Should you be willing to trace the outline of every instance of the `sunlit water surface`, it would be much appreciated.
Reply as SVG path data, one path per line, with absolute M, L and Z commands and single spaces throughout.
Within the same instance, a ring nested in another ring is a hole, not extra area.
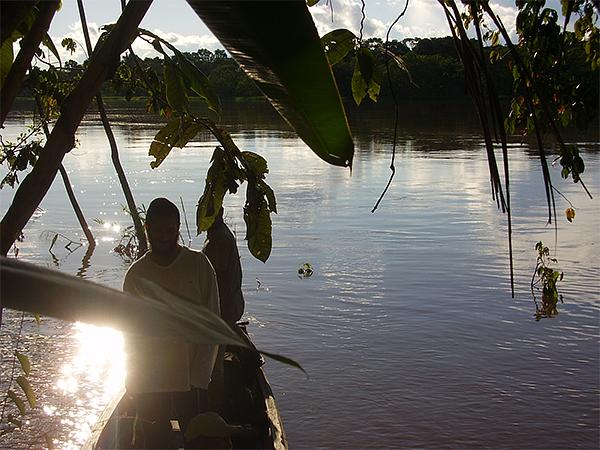
M 557 188 L 574 204 L 578 215 L 568 224 L 562 211 L 570 205 L 557 193 L 558 235 L 556 254 L 566 279 L 559 285 L 565 298 L 558 317 L 536 322 L 529 286 L 535 261 L 534 244 L 540 240 L 554 248 L 554 227 L 546 225 L 547 213 L 538 160 L 526 144 L 511 146 L 511 189 L 514 221 L 515 299 L 510 296 L 506 219 L 490 196 L 488 169 L 482 141 L 475 127 L 466 126 L 456 117 L 425 128 L 410 122 L 400 130 L 394 182 L 376 214 L 370 212 L 389 176 L 391 117 L 383 115 L 370 122 L 359 121 L 356 133 L 357 150 L 352 172 L 324 164 L 271 115 L 261 121 L 248 119 L 232 131 L 239 148 L 259 153 L 268 159 L 270 170 L 267 180 L 277 193 L 278 214 L 273 217 L 273 253 L 265 265 L 253 259 L 244 245 L 243 194 L 226 199 L 227 220 L 237 234 L 244 271 L 245 314 L 258 347 L 296 358 L 311 376 L 307 380 L 300 371 L 270 361 L 266 369 L 280 408 L 292 448 L 487 448 L 594 449 L 599 447 L 599 414 L 600 208 L 599 145 L 581 138 L 587 166 L 585 180 L 595 199 L 589 200 L 578 185 L 560 179 L 560 168 L 551 168 Z M 39 325 L 26 314 L 18 347 L 33 363 L 31 378 L 39 402 L 22 430 L 1 438 L 1 448 L 41 448 L 49 438 L 57 448 L 79 448 L 109 398 L 121 388 L 125 367 L 119 332 L 44 318 Z M 129 221 L 122 208 L 125 202 L 111 164 L 103 129 L 89 120 L 78 132 L 78 145 L 63 161 L 99 245 L 90 257 L 83 247 L 69 253 L 63 236 L 78 241 L 82 236 L 59 179 L 55 182 L 19 243 L 19 258 L 119 288 L 128 263 L 112 251 Z M 158 125 L 130 116 L 114 125 L 123 163 L 138 203 L 146 205 L 159 194 L 184 205 L 192 236 L 196 202 L 203 189 L 205 175 L 215 143 L 206 135 L 183 150 L 176 149 L 158 169 L 150 170 L 147 150 Z M 2 392 L 6 391 L 22 314 L 6 310 L 2 330 Z M 14 118 L 3 132 L 3 139 L 14 137 L 27 120 Z M 314 276 L 300 280 L 296 269 L 305 262 L 314 267 Z M 6 187 L 0 193 L 2 214 L 8 208 L 12 192 Z M 193 248 L 201 248 L 202 236 L 191 238 Z M 62 234 L 49 253 L 52 236 Z M 189 239 L 185 224 L 181 232 L 186 243 Z

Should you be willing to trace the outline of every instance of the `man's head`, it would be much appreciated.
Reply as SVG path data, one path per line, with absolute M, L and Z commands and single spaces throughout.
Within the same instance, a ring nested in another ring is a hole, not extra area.
M 150 204 L 146 213 L 146 230 L 151 247 L 154 252 L 161 253 L 169 252 L 175 248 L 179 237 L 180 215 L 177 206 L 166 198 L 155 198 Z

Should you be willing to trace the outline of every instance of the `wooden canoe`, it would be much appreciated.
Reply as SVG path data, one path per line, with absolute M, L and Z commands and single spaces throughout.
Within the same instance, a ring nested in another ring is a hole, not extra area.
M 207 448 L 254 448 L 280 450 L 288 450 L 288 444 L 281 417 L 274 399 L 273 393 L 262 367 L 263 359 L 256 353 L 236 347 L 227 347 L 224 362 L 225 401 L 224 410 L 224 419 L 230 424 L 243 426 L 243 432 L 233 434 L 228 441 L 207 439 Z M 135 411 L 133 399 L 122 390 L 107 406 L 92 430 L 92 435 L 83 448 L 89 450 L 118 449 L 132 448 L 131 441 Z M 174 422 L 172 435 L 169 439 L 172 444 L 171 448 L 185 448 L 182 435 Z

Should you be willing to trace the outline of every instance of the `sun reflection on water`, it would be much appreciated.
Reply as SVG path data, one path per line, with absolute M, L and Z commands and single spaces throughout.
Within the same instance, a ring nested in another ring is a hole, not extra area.
M 71 403 L 75 403 L 77 407 L 65 414 L 61 412 L 61 408 L 53 405 L 46 405 L 43 410 L 47 416 L 62 414 L 61 421 L 65 428 L 70 430 L 67 442 L 60 443 L 62 449 L 79 448 L 89 438 L 92 428 L 102 411 L 110 400 L 123 389 L 125 374 L 125 360 L 122 333 L 115 330 L 76 322 L 74 326 L 74 340 L 77 344 L 77 350 L 72 361 L 63 365 L 60 371 L 60 376 L 55 385 L 55 389 L 59 391 L 63 396 L 70 398 Z

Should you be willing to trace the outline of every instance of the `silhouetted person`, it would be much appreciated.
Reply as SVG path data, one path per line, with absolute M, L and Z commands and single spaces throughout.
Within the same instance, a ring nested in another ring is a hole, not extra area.
M 239 254 L 235 237 L 223 219 L 223 209 L 221 207 L 213 225 L 207 230 L 207 237 L 202 250 L 211 262 L 217 275 L 221 316 L 227 323 L 233 326 L 243 315 L 245 303 L 242 292 L 242 272 Z
M 242 292 L 242 272 L 239 254 L 235 237 L 223 219 L 223 208 L 220 208 L 214 223 L 207 231 L 207 237 L 202 250 L 210 260 L 215 270 L 217 276 L 220 302 L 221 317 L 235 330 L 239 332 L 236 322 L 242 317 L 245 304 Z M 209 408 L 221 414 L 225 413 L 225 398 L 226 394 L 224 383 L 224 347 L 221 345 L 216 361 L 212 379 L 209 389 Z
M 218 345 L 193 345 L 181 340 L 173 339 L 126 336 L 127 362 L 126 391 L 136 399 L 139 429 L 137 429 L 136 444 L 144 448 L 163 448 L 169 445 L 170 419 L 178 419 L 183 431 L 191 418 L 199 412 L 206 409 L 207 391 L 215 361 Z M 144 287 L 140 280 L 149 280 L 167 290 L 196 304 L 205 306 L 216 314 L 220 314 L 217 282 L 215 272 L 207 257 L 202 253 L 178 244 L 180 221 L 179 212 L 175 204 L 164 198 L 156 198 L 150 204 L 147 211 L 145 226 L 151 250 L 131 265 L 126 274 L 123 285 L 124 291 L 139 295 L 144 294 Z

